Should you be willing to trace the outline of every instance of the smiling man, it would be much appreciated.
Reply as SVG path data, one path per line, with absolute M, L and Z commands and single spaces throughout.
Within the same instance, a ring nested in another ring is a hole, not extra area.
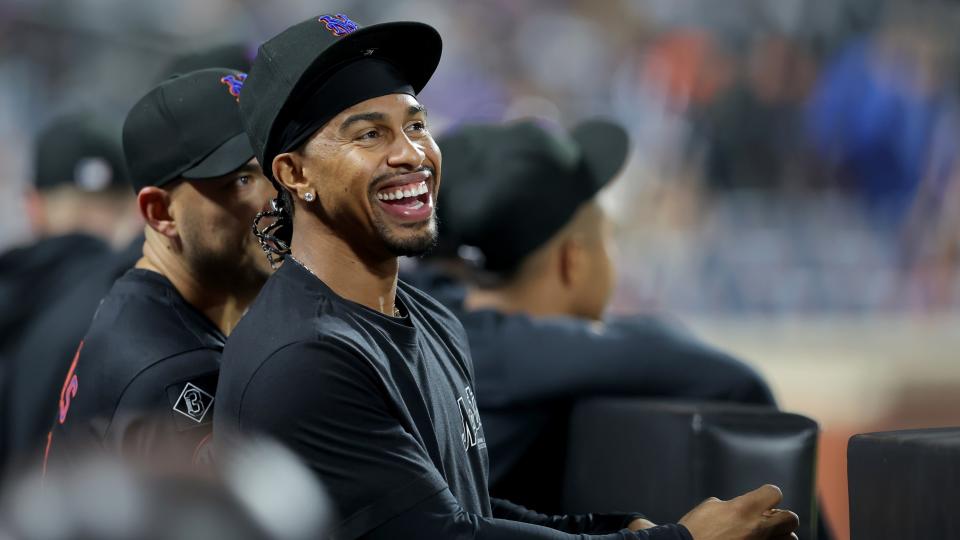
M 225 340 L 271 272 L 248 225 L 257 213 L 268 206 L 273 191 L 258 165 L 240 122 L 236 97 L 245 74 L 221 69 L 205 69 L 167 80 L 144 96 L 128 114 L 123 131 L 124 152 L 141 213 L 146 224 L 142 259 L 116 282 L 102 302 L 63 379 L 56 420 L 46 442 L 45 460 L 59 465 L 70 462 L 77 451 L 100 447 L 132 457 L 150 458 L 161 453 L 176 460 L 201 462 L 208 454 L 219 361 Z
M 438 64 L 441 46 L 437 31 L 421 23 L 386 23 L 361 29 L 345 15 L 337 14 L 308 19 L 262 45 L 240 98 L 242 116 L 258 157 L 280 189 L 271 223 L 258 232 L 271 258 L 286 257 L 284 265 L 272 276 L 228 341 L 219 383 L 215 423 L 217 452 L 231 452 L 240 434 L 267 433 L 293 448 L 323 480 L 342 517 L 333 536 L 339 539 L 552 539 L 581 538 L 583 533 L 603 533 L 602 538 L 714 539 L 788 538 L 797 521 L 793 513 L 772 511 L 780 492 L 769 485 L 735 502 L 711 501 L 694 510 L 681 524 L 644 529 L 638 514 L 548 517 L 488 496 L 486 439 L 476 403 L 472 368 L 464 330 L 452 314 L 427 295 L 397 280 L 398 256 L 422 254 L 436 238 L 434 206 L 440 182 L 441 155 L 428 129 L 426 112 L 416 98 Z

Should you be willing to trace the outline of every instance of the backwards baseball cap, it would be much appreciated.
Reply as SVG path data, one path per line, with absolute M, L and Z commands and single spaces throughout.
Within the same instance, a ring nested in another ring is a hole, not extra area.
M 289 28 L 262 45 L 254 61 L 240 100 L 242 119 L 253 146 L 267 176 L 272 178 L 272 163 L 275 156 L 296 148 L 341 111 L 365 100 L 394 93 L 416 94 L 425 86 L 439 63 L 442 46 L 440 37 L 436 30 L 426 24 L 414 22 L 394 22 L 362 27 L 342 13 L 311 18 Z
M 118 189 L 127 183 L 126 172 L 118 134 L 104 126 L 98 118 L 93 115 L 84 113 L 71 113 L 56 118 L 36 137 L 34 159 L 34 185 L 40 191 L 67 185 L 86 192 L 99 192 Z
M 178 178 L 199 179 L 220 177 L 237 169 L 255 156 L 240 120 L 237 99 L 246 77 L 246 73 L 220 68 L 195 71 L 168 79 L 153 89 L 137 103 L 129 113 L 123 127 L 123 150 L 133 186 L 136 192 L 146 186 L 161 186 Z
M 552 132 L 530 121 L 525 121 L 503 125 L 466 125 L 438 140 L 444 160 L 438 216 L 442 235 L 479 250 L 484 270 L 506 275 L 516 269 L 525 258 L 546 242 L 572 219 L 579 207 L 594 198 L 598 191 L 613 179 L 622 167 L 628 154 L 628 135 L 622 127 L 609 121 L 592 120 L 577 125 L 569 134 Z

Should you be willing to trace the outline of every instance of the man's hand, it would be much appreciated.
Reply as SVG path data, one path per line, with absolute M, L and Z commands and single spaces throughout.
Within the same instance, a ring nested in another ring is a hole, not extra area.
M 728 501 L 722 501 L 715 498 L 708 499 L 692 510 L 678 522 L 687 528 L 694 540 L 797 540 L 794 531 L 799 527 L 799 520 L 796 514 L 789 511 L 773 508 L 782 501 L 782 492 L 774 485 L 765 485 L 760 488 Z
M 652 528 L 656 526 L 656 524 L 646 519 L 642 518 L 636 518 L 628 524 L 628 529 L 632 531 L 636 531 L 641 530 Z

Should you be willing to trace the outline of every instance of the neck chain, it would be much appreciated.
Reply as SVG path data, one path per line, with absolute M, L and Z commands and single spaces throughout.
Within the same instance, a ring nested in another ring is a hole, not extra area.
M 322 281 L 319 277 L 311 268 L 301 261 L 293 256 L 292 254 L 287 254 L 288 257 L 306 270 L 312 275 L 319 280 Z M 393 317 L 397 318 L 401 318 L 402 316 L 400 309 L 396 306 L 396 300 L 393 311 Z

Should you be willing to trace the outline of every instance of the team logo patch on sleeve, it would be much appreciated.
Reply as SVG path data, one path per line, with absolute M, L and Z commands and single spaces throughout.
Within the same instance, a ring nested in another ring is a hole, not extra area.
M 184 387 L 177 400 L 173 408 L 174 411 L 192 420 L 197 423 L 202 423 L 213 404 L 214 396 L 206 392 L 193 384 L 188 382 Z

